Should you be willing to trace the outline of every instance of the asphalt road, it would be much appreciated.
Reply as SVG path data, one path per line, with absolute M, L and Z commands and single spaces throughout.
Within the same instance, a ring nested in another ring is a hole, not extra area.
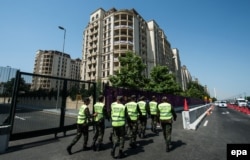
M 147 138 L 143 139 L 138 138 L 137 147 L 136 149 L 129 148 L 128 141 L 125 142 L 125 148 L 124 150 L 126 157 L 122 159 L 130 160 L 139 159 L 150 160 L 154 159 L 187 160 L 227 160 L 227 144 L 236 143 L 250 143 L 250 116 L 244 114 L 227 108 L 217 108 L 216 106 L 211 115 L 206 117 L 201 123 L 196 131 L 190 130 L 184 130 L 183 127 L 181 113 L 177 113 L 178 117 L 176 122 L 173 123 L 172 144 L 172 149 L 169 153 L 165 152 L 165 147 L 163 139 L 162 132 L 160 131 L 159 135 L 154 135 L 148 128 L 147 133 Z M 108 139 L 111 128 L 107 128 L 105 131 L 104 144 L 104 150 L 97 152 L 91 150 L 87 151 L 81 151 L 82 143 L 82 139 L 72 148 L 73 155 L 68 155 L 66 151 L 66 147 L 73 139 L 76 131 L 67 132 L 67 136 L 65 137 L 59 134 L 57 139 L 54 138 L 54 135 L 50 135 L 39 137 L 14 141 L 10 141 L 7 153 L 0 155 L 1 160 L 19 159 L 20 160 L 32 160 L 36 159 L 47 160 L 71 160 L 82 159 L 107 160 L 112 159 L 110 155 L 111 148 L 111 144 Z M 91 144 L 93 135 L 92 130 L 89 135 L 89 145 Z

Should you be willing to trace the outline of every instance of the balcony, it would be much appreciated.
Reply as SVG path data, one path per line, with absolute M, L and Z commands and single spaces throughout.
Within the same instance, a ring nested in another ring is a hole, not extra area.
M 117 29 L 133 29 L 133 26 L 125 25 L 116 25 L 118 26 L 114 26 L 115 31 Z
M 122 40 L 120 41 L 115 41 L 114 44 L 115 45 L 121 44 L 122 46 L 124 44 L 133 45 L 133 42 L 132 41 L 128 41 Z

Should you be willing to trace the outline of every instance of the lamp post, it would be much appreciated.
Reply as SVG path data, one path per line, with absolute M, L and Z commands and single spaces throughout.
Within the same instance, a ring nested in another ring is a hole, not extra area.
M 62 69 L 62 64 L 64 51 L 65 41 L 66 33 L 66 29 L 64 27 L 60 26 L 58 26 L 58 28 L 64 31 L 63 47 L 63 50 L 61 54 L 60 63 L 59 73 L 59 77 L 61 77 Z M 57 97 L 56 108 L 57 110 L 58 106 L 59 95 L 60 89 L 60 83 L 58 83 Z

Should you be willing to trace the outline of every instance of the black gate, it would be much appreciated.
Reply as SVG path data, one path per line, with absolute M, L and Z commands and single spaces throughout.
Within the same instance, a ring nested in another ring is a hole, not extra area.
M 5 118 L 2 122 L 2 125 L 11 125 L 10 140 L 15 140 L 45 135 L 50 134 L 55 134 L 56 137 L 59 132 L 66 134 L 66 131 L 76 129 L 76 123 L 78 108 L 83 104 L 82 99 L 84 97 L 90 97 L 92 104 L 94 104 L 96 100 L 96 83 L 92 82 L 75 80 L 50 76 L 34 74 L 17 71 L 16 77 L 14 79 L 12 85 L 13 90 L 12 95 L 10 98 L 11 103 L 8 105 L 4 105 L 4 106 L 8 112 L 2 113 L 5 114 Z M 90 111 L 93 112 L 93 105 L 90 105 Z

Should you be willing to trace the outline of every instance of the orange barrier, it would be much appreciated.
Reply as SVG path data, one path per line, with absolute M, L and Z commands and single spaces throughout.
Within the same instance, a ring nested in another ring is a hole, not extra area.
M 236 105 L 230 104 L 228 104 L 228 108 L 235 110 L 236 110 L 245 114 L 250 115 L 250 109 L 247 107 L 240 107 Z

